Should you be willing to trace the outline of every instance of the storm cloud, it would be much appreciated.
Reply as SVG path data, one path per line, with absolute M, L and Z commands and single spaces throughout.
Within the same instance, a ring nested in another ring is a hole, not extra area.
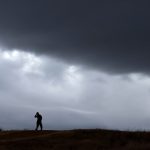
M 150 2 L 147 0 L 143 1 L 137 0 L 132 0 L 121 1 L 117 0 L 113 1 L 109 0 L 103 0 L 99 1 L 95 0 L 78 0 L 74 1 L 66 0 L 62 1 L 58 0 L 53 1 L 49 0 L 38 0 L 34 1 L 26 0 L 15 0 L 11 1 L 7 0 L 0 0 L 0 42 L 2 47 L 6 47 L 13 50 L 14 48 L 26 50 L 46 55 L 51 55 L 54 57 L 59 58 L 68 62 L 80 64 L 97 69 L 102 69 L 108 72 L 119 73 L 149 73 L 150 55 L 149 49 L 150 47 L 149 41 L 150 29 L 149 30 L 150 23 L 149 19 L 150 15 L 150 8 L 149 10 Z
M 31 0 L 0 0 L 0 104 L 0 118 L 1 116 L 0 128 L 7 129 L 34 129 L 35 126 L 34 115 L 38 110 L 43 116 L 43 121 L 44 129 L 63 129 L 86 128 L 106 128 L 126 130 L 127 129 L 150 129 L 150 111 L 149 109 L 150 103 L 149 99 L 150 95 L 150 81 L 149 72 L 150 58 L 149 45 L 150 37 L 150 8 L 149 10 L 150 2 L 147 0 L 143 1 L 137 0 L 127 0 L 123 1 L 117 0 L 90 0 L 77 0 L 73 1 L 67 0 Z

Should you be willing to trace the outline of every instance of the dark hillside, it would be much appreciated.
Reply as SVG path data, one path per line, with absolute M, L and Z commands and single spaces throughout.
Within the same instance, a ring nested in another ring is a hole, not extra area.
M 85 130 L 81 130 L 59 131 L 7 131 L 0 132 L 0 150 L 54 150 L 106 150 L 104 149 L 109 150 L 109 149 L 116 150 L 145 150 L 149 150 L 150 148 L 150 132 L 129 132 L 105 130 L 93 129 L 87 129 Z

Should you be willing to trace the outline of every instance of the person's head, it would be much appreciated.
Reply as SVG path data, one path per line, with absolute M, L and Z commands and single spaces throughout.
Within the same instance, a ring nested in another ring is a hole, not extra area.
M 36 112 L 36 115 L 39 115 L 39 112 Z

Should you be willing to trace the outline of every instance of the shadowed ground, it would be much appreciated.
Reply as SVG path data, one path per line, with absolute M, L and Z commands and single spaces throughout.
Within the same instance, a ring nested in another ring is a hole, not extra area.
M 96 129 L 94 130 L 87 129 L 85 130 L 81 130 L 59 131 L 4 131 L 0 132 L 0 150 L 106 150 L 104 149 L 109 150 L 109 149 L 116 150 L 148 150 L 150 149 L 150 132 L 123 132 L 119 131 L 101 130 Z

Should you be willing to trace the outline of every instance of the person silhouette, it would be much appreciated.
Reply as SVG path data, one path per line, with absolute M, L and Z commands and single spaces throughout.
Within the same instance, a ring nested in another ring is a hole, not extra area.
M 36 127 L 35 131 L 36 130 L 37 131 L 40 125 L 41 132 L 43 128 L 42 121 L 42 116 L 41 113 L 40 115 L 38 111 L 35 115 L 35 118 L 37 118 Z

